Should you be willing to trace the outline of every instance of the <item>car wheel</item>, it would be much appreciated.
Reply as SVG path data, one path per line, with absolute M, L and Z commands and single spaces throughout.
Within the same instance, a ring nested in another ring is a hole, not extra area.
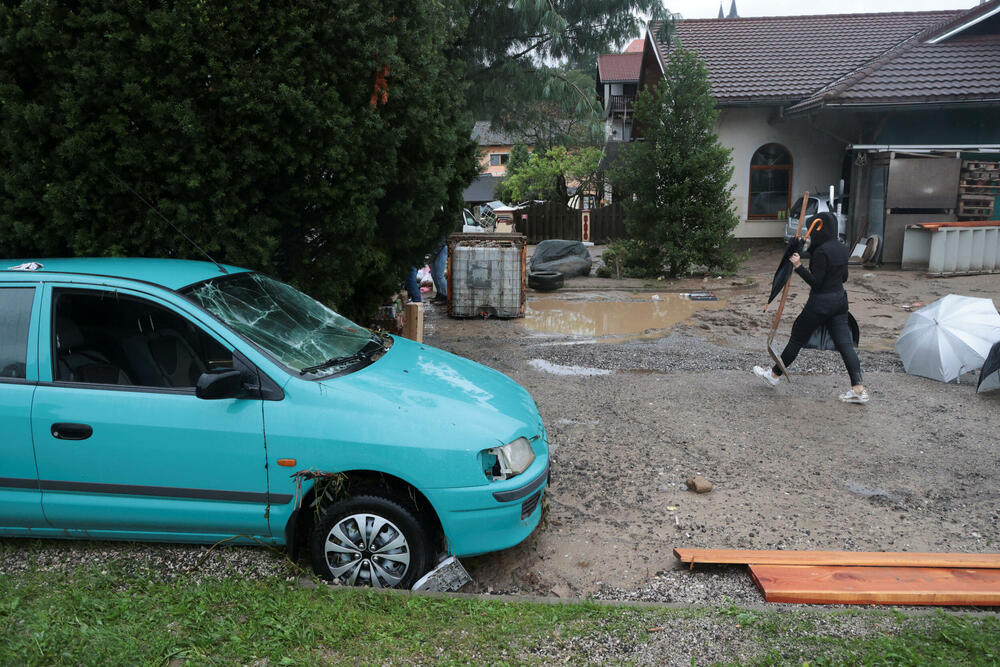
M 311 558 L 314 571 L 326 580 L 338 580 L 343 584 L 390 588 L 410 588 L 416 580 L 426 572 L 431 562 L 430 540 L 421 523 L 412 512 L 395 501 L 376 495 L 359 495 L 332 504 L 324 511 L 311 533 Z
M 552 291 L 564 286 L 564 277 L 562 273 L 553 271 L 540 271 L 528 273 L 528 286 L 539 291 Z

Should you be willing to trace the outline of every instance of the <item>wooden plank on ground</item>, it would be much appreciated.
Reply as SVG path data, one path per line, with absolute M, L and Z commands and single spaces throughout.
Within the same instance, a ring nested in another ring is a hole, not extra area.
M 1000 568 L 1000 553 L 987 553 L 983 554 L 965 553 L 868 552 L 774 550 L 743 550 L 676 548 L 673 553 L 684 563 L 725 564 L 819 565 L 923 567 Z
M 754 580 L 768 602 L 823 604 L 882 604 L 992 606 L 1000 605 L 1000 569 L 935 568 L 915 567 L 862 567 L 751 565 L 750 569 Z

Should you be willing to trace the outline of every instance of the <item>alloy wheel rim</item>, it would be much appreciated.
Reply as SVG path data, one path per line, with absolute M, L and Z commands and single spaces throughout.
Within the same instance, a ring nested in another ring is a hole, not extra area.
M 327 536 L 324 547 L 327 564 L 333 577 L 348 585 L 368 585 L 374 587 L 394 587 L 407 575 L 410 562 L 410 547 L 404 534 L 394 523 L 378 515 L 367 513 L 360 513 L 341 518 L 331 529 Z

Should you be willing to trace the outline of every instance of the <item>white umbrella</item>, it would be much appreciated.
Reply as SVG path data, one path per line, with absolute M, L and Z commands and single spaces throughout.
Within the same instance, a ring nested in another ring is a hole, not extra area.
M 982 367 L 993 343 L 1000 340 L 1000 317 L 991 299 L 948 295 L 912 313 L 895 345 L 907 373 L 947 382 L 957 379 L 962 373 Z

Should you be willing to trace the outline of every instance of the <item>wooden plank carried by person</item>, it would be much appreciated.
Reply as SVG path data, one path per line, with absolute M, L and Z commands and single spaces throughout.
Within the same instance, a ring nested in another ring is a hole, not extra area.
M 863 552 L 829 551 L 757 550 L 744 550 L 677 548 L 673 552 L 682 563 L 695 564 L 738 564 L 803 565 L 905 567 L 934 567 L 957 568 L 1000 569 L 1000 553 L 938 553 L 916 552 Z
M 935 567 L 882 567 L 767 565 L 750 565 L 752 577 L 768 602 L 820 604 L 880 604 L 1000 606 L 1000 569 L 939 568 Z
M 774 318 L 773 323 L 766 342 L 769 355 L 782 372 L 782 377 L 788 382 L 790 382 L 790 376 L 777 348 L 774 344 L 774 339 L 778 329 L 781 320 L 791 281 L 790 275 L 783 288 L 779 306 Z M 795 236 L 796 240 L 800 238 L 806 215 L 807 207 L 809 200 L 809 191 L 806 191 L 803 196 L 802 204 L 798 223 Z

